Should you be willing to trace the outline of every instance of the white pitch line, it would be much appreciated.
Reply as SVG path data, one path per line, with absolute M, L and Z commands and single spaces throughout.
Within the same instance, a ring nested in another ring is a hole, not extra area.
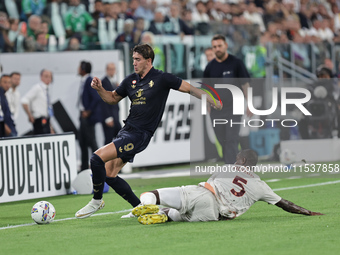
M 320 186 L 328 185 L 333 184 L 340 183 L 340 180 L 336 180 L 338 181 L 332 181 L 320 183 L 310 184 L 308 185 L 296 186 L 281 188 L 273 189 L 273 191 L 292 190 L 290 189 L 293 189 L 304 188 Z
M 91 216 L 90 217 L 100 216 L 114 214 L 129 212 L 131 211 L 131 209 L 127 209 L 125 210 L 124 210 L 113 212 L 98 213 Z M 10 229 L 15 228 L 29 226 L 36 225 L 36 223 L 26 223 L 28 224 L 23 224 L 10 226 L 4 227 L 0 227 L 0 230 L 6 229 Z M 78 219 L 75 217 L 69 217 L 71 218 L 57 219 L 52 222 L 55 222 L 71 220 Z
M 279 191 L 297 189 L 302 188 L 306 188 L 320 186 L 335 184 L 340 183 L 340 180 L 335 180 L 337 181 L 332 181 L 320 183 L 310 184 L 308 185 L 296 186 L 281 188 L 273 189 L 273 191 Z M 127 209 L 119 211 L 113 212 L 98 213 L 91 216 L 91 217 L 107 215 L 114 214 L 129 212 L 132 210 L 130 209 Z M 21 227 L 36 225 L 36 223 L 30 223 L 26 224 L 23 224 L 10 226 L 4 227 L 0 227 L 0 230 L 16 228 Z M 78 219 L 75 217 L 70 217 L 72 218 L 67 218 L 54 220 L 55 222 L 71 220 Z

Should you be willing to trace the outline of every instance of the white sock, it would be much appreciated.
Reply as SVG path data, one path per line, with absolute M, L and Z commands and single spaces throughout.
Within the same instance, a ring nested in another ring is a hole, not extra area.
M 174 208 L 175 209 L 180 210 L 182 206 L 180 192 L 180 187 L 176 187 L 172 188 L 167 188 L 157 189 L 160 199 L 160 204 L 166 207 Z
M 179 222 L 177 221 L 183 221 L 183 220 L 180 214 L 176 209 L 170 208 L 168 214 L 168 216 L 171 220 Z
M 93 197 L 91 203 L 95 205 L 100 205 L 102 201 L 102 199 L 95 199 Z
M 156 197 L 154 193 L 150 192 L 146 192 L 144 193 L 140 196 L 140 200 L 142 205 L 147 205 L 151 204 L 155 205 L 156 203 Z

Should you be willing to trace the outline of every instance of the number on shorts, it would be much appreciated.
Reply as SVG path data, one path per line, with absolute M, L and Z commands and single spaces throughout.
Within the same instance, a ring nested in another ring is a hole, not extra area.
M 124 149 L 125 151 L 129 151 L 133 149 L 134 147 L 135 146 L 131 143 L 130 143 L 126 145 L 125 144 Z
M 235 189 L 234 188 L 230 190 L 232 194 L 238 197 L 242 197 L 245 193 L 245 190 L 243 184 L 247 184 L 247 180 L 244 179 L 238 176 L 236 176 L 233 180 L 232 182 L 240 187 L 242 189 L 239 192 L 235 191 Z

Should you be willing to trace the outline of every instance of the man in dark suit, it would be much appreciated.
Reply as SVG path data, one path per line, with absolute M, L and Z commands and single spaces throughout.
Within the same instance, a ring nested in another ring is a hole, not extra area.
M 5 74 L 1 76 L 0 81 L 0 137 L 12 136 L 16 136 L 18 134 L 17 133 L 13 119 L 12 119 L 10 110 L 8 104 L 8 102 L 5 96 L 6 91 L 10 88 L 11 84 L 11 79 L 9 75 Z
M 90 75 L 92 67 L 90 62 L 82 61 L 78 69 L 78 73 L 81 77 L 81 84 L 79 92 L 78 107 L 80 111 L 80 124 L 79 133 L 78 139 L 81 150 L 81 170 L 88 169 L 89 167 L 89 155 L 88 148 L 90 148 L 92 153 L 98 149 L 95 134 L 95 124 L 101 121 L 101 99 L 96 91 L 94 91 L 91 87 L 92 76 Z
M 102 124 L 105 138 L 105 142 L 103 143 L 107 144 L 110 143 L 117 134 L 121 128 L 121 125 L 119 119 L 119 108 L 118 104 L 114 105 L 110 105 L 102 101 L 103 102 L 102 107 Z M 102 80 L 102 84 L 105 90 L 110 91 L 114 91 L 117 87 L 116 72 L 116 68 L 115 64 L 111 62 L 106 65 L 106 75 Z

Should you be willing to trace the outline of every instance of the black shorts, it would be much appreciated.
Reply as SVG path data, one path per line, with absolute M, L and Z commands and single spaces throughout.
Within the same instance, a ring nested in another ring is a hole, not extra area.
M 135 155 L 140 152 L 144 150 L 148 145 L 152 136 L 147 132 L 138 129 L 128 124 L 126 124 L 119 132 L 113 142 L 115 145 L 117 152 L 117 157 L 122 159 L 124 163 L 128 162 L 132 163 Z

